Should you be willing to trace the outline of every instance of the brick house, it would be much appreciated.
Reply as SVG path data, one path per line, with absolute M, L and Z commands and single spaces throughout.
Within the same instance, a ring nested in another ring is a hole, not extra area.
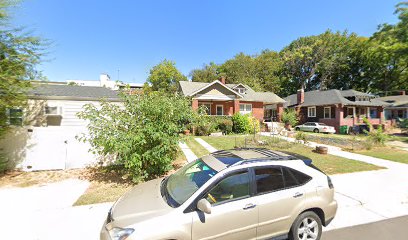
M 199 82 L 181 81 L 179 83 L 179 92 L 185 96 L 192 98 L 192 108 L 197 109 L 201 106 L 205 106 L 208 115 L 231 116 L 238 111 L 243 114 L 252 113 L 254 117 L 255 117 L 261 121 L 280 121 L 281 115 L 283 111 L 283 106 L 284 100 L 272 92 L 256 92 L 248 86 L 243 84 L 225 84 L 225 78 L 221 78 L 210 83 Z
M 284 105 L 285 108 L 295 108 L 299 111 L 300 119 L 300 123 L 309 122 L 320 122 L 335 127 L 337 133 L 339 131 L 341 126 L 346 125 L 350 127 L 364 125 L 363 119 L 367 118 L 370 123 L 374 126 L 382 124 L 385 127 L 390 125 L 390 121 L 385 120 L 384 115 L 384 109 L 388 104 L 385 102 L 378 99 L 373 95 L 353 90 L 334 90 L 336 89 L 321 91 L 319 90 L 306 92 L 302 89 L 297 91 L 297 93 L 284 98 L 286 102 Z
M 405 91 L 400 91 L 400 95 L 388 96 L 377 98 L 380 100 L 390 104 L 385 109 L 385 119 L 388 120 L 394 120 L 399 119 L 408 118 L 408 95 L 405 94 Z

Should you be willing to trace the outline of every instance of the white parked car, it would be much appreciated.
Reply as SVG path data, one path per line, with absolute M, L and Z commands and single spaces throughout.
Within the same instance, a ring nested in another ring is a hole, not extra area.
M 297 125 L 295 128 L 296 131 L 306 131 L 318 133 L 335 133 L 336 131 L 334 127 L 326 125 L 327 124 L 316 122 L 307 122 L 301 125 Z

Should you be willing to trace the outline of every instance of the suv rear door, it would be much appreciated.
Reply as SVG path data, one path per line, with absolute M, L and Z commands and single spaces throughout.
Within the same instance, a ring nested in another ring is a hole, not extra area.
M 254 198 L 258 208 L 259 212 L 257 234 L 257 239 L 265 239 L 282 235 L 287 234 L 295 218 L 303 211 L 304 191 L 303 185 L 297 180 L 292 172 L 293 169 L 279 166 L 265 166 L 253 168 L 252 173 L 254 178 L 256 189 Z

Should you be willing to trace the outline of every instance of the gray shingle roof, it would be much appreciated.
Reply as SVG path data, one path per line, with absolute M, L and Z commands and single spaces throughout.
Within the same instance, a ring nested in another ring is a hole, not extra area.
M 120 99 L 117 92 L 113 90 L 103 87 L 86 86 L 66 85 L 41 84 L 33 86 L 35 87 L 28 92 L 28 96 L 32 98 L 43 99 L 58 99 L 89 100 L 99 100 L 103 98 L 114 101 L 119 101 Z
M 281 98 L 275 94 L 271 92 L 255 92 L 253 89 L 246 85 L 242 84 L 246 89 L 247 87 L 247 91 L 240 100 L 247 101 L 259 102 L 270 103 L 283 103 L 286 101 Z M 212 83 L 196 82 L 184 81 L 180 81 L 179 83 L 181 92 L 186 96 L 187 96 L 207 86 Z M 240 84 L 225 84 L 228 88 L 233 88 Z
M 352 95 L 360 92 L 356 91 L 353 92 L 349 90 L 343 91 L 334 89 L 322 91 L 318 90 L 305 92 L 304 103 L 300 106 L 312 106 L 327 105 L 340 104 L 352 106 L 384 106 L 388 104 L 376 99 L 372 99 L 369 101 L 360 101 L 354 102 L 349 100 L 344 97 L 347 96 L 356 96 Z M 297 105 L 297 94 L 293 94 L 283 99 L 287 100 L 283 107 L 289 107 Z M 360 96 L 364 96 L 366 95 L 357 95 Z M 343 96 L 342 92 L 345 92 Z M 372 95 L 367 95 L 368 97 Z
M 394 96 L 389 96 L 377 98 L 380 100 L 389 103 L 391 107 L 395 107 L 408 106 L 408 95 L 398 95 Z
M 351 89 L 349 90 L 344 90 L 340 91 L 341 95 L 344 97 L 358 97 L 356 96 L 363 97 L 374 97 L 374 95 L 358 91 Z

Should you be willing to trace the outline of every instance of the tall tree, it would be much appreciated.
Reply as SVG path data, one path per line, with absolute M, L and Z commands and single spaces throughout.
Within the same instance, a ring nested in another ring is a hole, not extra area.
M 282 87 L 281 82 L 281 78 L 283 63 L 278 53 L 274 51 L 268 50 L 263 50 L 260 54 L 255 57 L 255 70 L 257 78 L 261 86 L 263 91 L 271 91 L 277 93 L 281 91 Z
M 395 24 L 384 24 L 380 25 L 378 30 L 370 39 L 367 54 L 367 58 L 371 66 L 370 71 L 371 71 L 373 80 L 370 87 L 373 91 L 382 92 L 386 92 L 396 90 L 408 89 L 408 2 L 402 2 L 397 4 L 395 14 L 398 14 L 399 21 Z
M 150 74 L 147 80 L 151 85 L 152 91 L 158 91 L 175 92 L 177 89 L 177 85 L 179 81 L 184 81 L 188 79 L 176 68 L 175 62 L 165 59 L 157 65 L 150 70 Z
M 10 27 L 10 17 L 9 13 L 11 8 L 16 6 L 16 1 L 8 0 L 0 0 L 0 97 L 0 136 L 7 130 L 8 122 L 8 118 L 7 109 L 21 107 L 26 101 L 25 93 L 30 87 L 30 83 L 28 80 L 38 79 L 42 75 L 34 69 L 40 61 L 43 55 L 43 51 L 45 46 L 45 42 L 39 38 L 24 32 L 25 29 Z
M 210 62 L 210 64 L 205 64 L 202 69 L 195 69 L 191 71 L 189 75 L 190 75 L 192 81 L 195 82 L 211 82 L 219 78 L 219 74 L 218 71 L 219 66 L 213 62 Z

